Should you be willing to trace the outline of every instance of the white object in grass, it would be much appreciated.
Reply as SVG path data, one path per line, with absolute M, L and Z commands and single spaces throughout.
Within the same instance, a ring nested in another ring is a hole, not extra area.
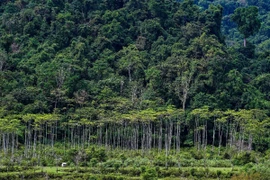
M 67 165 L 67 163 L 63 162 L 61 165 L 61 167 L 66 167 Z

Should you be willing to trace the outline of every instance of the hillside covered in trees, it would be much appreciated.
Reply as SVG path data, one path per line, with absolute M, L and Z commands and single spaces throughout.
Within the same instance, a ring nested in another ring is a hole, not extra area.
M 71 149 L 83 149 L 94 145 L 98 145 L 114 149 L 130 149 L 147 152 L 154 148 L 159 152 L 165 151 L 166 158 L 172 152 L 177 155 L 182 147 L 193 147 L 200 152 L 210 147 L 219 155 L 232 149 L 239 153 L 254 151 L 267 154 L 270 147 L 270 40 L 270 24 L 269 3 L 263 0 L 229 1 L 222 0 L 210 1 L 202 0 L 198 1 L 186 0 L 182 1 L 170 0 L 74 0 L 70 1 L 50 0 L 2 0 L 0 7 L 0 146 L 3 157 L 11 157 L 7 161 L 16 161 L 16 155 L 28 159 L 37 158 L 37 163 L 54 164 L 56 157 L 55 146 Z M 249 18 L 253 12 L 251 19 L 258 20 L 256 28 L 247 29 L 245 21 L 242 29 L 240 19 Z M 250 9 L 247 14 L 236 14 L 236 8 Z M 78 165 L 82 157 L 72 162 Z M 245 48 L 242 42 L 247 38 Z M 46 158 L 41 160 L 45 152 Z
M 227 45 L 229 46 L 233 46 L 237 44 L 239 45 L 239 37 L 241 40 L 241 34 L 236 30 L 236 26 L 231 20 L 231 16 L 234 12 L 235 9 L 243 7 L 254 6 L 258 7 L 259 13 L 259 18 L 261 22 L 261 27 L 259 33 L 258 33 L 254 36 L 250 37 L 249 39 L 252 43 L 256 44 L 256 47 L 257 51 L 262 51 L 269 50 L 270 48 L 269 34 L 270 34 L 269 26 L 270 18 L 270 4 L 269 0 L 244 0 L 240 1 L 230 0 L 213 0 L 209 1 L 205 0 L 195 0 L 196 5 L 197 4 L 204 9 L 207 9 L 210 4 L 214 4 L 217 5 L 219 4 L 223 6 L 223 14 L 222 27 L 222 31 L 226 37 Z

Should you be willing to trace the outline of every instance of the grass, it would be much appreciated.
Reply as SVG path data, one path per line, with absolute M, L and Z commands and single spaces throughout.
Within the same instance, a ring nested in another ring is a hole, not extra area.
M 18 171 L 10 172 L 4 172 L 0 173 L 0 177 L 12 177 L 16 175 L 20 177 L 25 174 L 33 176 L 36 174 L 45 173 L 52 179 L 51 177 L 61 177 L 61 179 L 67 178 L 68 179 L 72 179 L 72 177 L 77 177 L 78 179 L 87 177 L 91 177 L 93 176 L 99 179 L 103 179 L 105 177 L 121 177 L 124 179 L 141 179 L 140 173 L 136 176 L 132 175 L 129 173 L 132 167 L 128 167 L 122 168 L 118 171 L 116 171 L 112 168 L 104 169 L 103 170 L 97 167 L 96 168 L 90 167 L 78 167 L 78 173 L 76 167 L 54 167 L 56 166 L 48 167 L 44 167 L 36 166 L 31 169 L 19 172 Z M 193 179 L 190 174 L 193 168 L 196 171 L 204 174 L 207 168 L 199 167 L 183 167 L 179 168 L 175 167 L 166 168 L 161 166 L 158 171 L 164 176 L 159 180 L 177 180 L 175 179 L 186 180 Z M 237 173 L 241 171 L 241 167 L 207 167 L 209 173 L 216 174 L 219 170 L 224 174 L 231 172 Z M 119 172 L 125 172 L 123 174 Z M 206 179 L 211 179 L 210 177 Z

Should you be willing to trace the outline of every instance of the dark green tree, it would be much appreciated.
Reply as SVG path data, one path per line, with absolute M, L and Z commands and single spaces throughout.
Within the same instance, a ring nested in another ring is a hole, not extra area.
M 237 8 L 234 12 L 234 13 L 231 17 L 232 20 L 236 23 L 237 23 L 238 29 L 239 32 L 244 35 L 244 47 L 246 47 L 246 38 L 247 38 L 257 33 L 259 30 L 261 26 L 260 20 L 258 18 L 258 8 L 255 6 L 249 6 L 251 7 L 243 8 Z

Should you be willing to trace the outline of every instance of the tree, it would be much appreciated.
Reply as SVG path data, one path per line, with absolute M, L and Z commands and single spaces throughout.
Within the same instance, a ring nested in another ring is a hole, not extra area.
M 129 82 L 133 81 L 132 80 L 132 71 L 136 71 L 138 69 L 143 68 L 142 59 L 141 55 L 139 51 L 135 45 L 129 45 L 128 47 L 124 47 L 119 53 L 121 56 L 118 63 L 119 63 L 119 68 L 122 70 L 127 70 L 128 72 Z
M 178 68 L 177 76 L 175 80 L 172 85 L 174 87 L 174 91 L 177 96 L 181 102 L 182 104 L 182 109 L 185 110 L 187 101 L 191 92 L 195 87 L 194 88 L 195 82 L 195 74 L 197 66 L 197 62 L 193 60 L 193 61 L 188 62 L 185 58 L 177 57 L 173 57 L 175 58 L 179 58 L 180 63 L 179 64 Z
M 204 17 L 201 18 L 201 22 L 203 18 L 204 20 L 205 18 L 205 22 L 206 26 L 205 25 L 206 30 L 209 34 L 213 34 L 217 36 L 219 41 L 222 42 L 224 42 L 224 38 L 221 32 L 221 25 L 222 21 L 223 7 L 220 5 L 216 6 L 212 5 L 210 5 L 208 9 L 203 13 L 205 13 Z
M 244 47 L 246 47 L 246 38 L 247 38 L 257 33 L 259 30 L 261 26 L 260 20 L 258 18 L 258 8 L 254 6 L 249 6 L 251 7 L 243 8 L 237 8 L 234 12 L 234 13 L 231 17 L 232 20 L 236 23 L 237 23 L 238 29 L 239 32 L 244 35 Z

